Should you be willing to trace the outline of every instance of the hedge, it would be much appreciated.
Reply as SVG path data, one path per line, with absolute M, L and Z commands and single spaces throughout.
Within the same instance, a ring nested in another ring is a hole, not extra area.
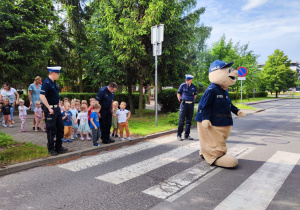
M 65 92 L 59 94 L 60 98 L 60 100 L 63 100 L 65 98 L 72 99 L 76 98 L 77 99 L 83 100 L 87 100 L 89 104 L 89 99 L 91 98 L 95 98 L 97 94 L 98 93 L 71 93 Z M 126 109 L 130 109 L 130 107 L 128 93 L 115 93 L 114 100 L 119 102 L 123 101 L 127 103 L 127 105 Z M 134 108 L 137 109 L 138 109 L 139 99 L 139 93 L 133 93 L 133 98 Z M 24 94 L 19 97 L 21 98 L 25 101 L 25 105 L 28 106 L 29 106 L 29 104 L 28 95 Z M 143 105 L 143 109 L 145 109 L 146 105 L 146 95 L 142 95 L 144 96 Z
M 167 112 L 177 112 L 179 108 L 179 102 L 177 98 L 177 89 L 173 88 L 174 89 L 167 89 L 163 90 L 158 93 L 158 102 L 161 107 L 161 111 L 166 113 Z M 229 92 L 229 96 L 231 100 L 233 100 L 240 99 L 241 95 L 240 96 L 240 92 Z M 268 93 L 266 92 L 255 92 L 255 97 L 267 97 Z M 245 99 L 253 97 L 253 92 L 247 93 L 243 92 L 242 95 L 243 99 Z M 204 93 L 198 93 L 195 102 L 198 103 L 199 103 L 200 100 L 203 94 Z
M 177 98 L 177 89 L 173 88 L 174 89 L 167 89 L 163 90 L 158 93 L 158 103 L 161 107 L 161 112 L 177 112 L 179 108 L 179 102 Z
M 83 100 L 87 100 L 89 104 L 89 99 L 91 98 L 95 98 L 97 94 L 98 93 L 71 93 L 63 92 L 65 93 L 60 93 L 60 100 L 62 100 L 65 98 L 72 99 L 76 98 L 77 99 Z M 123 101 L 127 103 L 127 105 L 126 109 L 130 109 L 130 107 L 128 93 L 114 93 L 114 100 L 119 102 Z M 133 100 L 134 108 L 136 109 L 138 108 L 139 98 L 139 94 L 137 93 L 133 93 Z M 146 96 L 144 94 L 143 106 L 143 110 L 146 106 Z

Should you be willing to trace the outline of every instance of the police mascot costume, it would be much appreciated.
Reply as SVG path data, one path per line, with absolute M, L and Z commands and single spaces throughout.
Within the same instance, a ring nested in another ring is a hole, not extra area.
M 199 140 L 200 140 L 201 149 L 199 153 L 205 160 L 209 164 L 229 168 L 237 166 L 238 160 L 233 156 L 225 153 L 227 152 L 226 141 L 230 134 L 233 123 L 231 112 L 232 112 L 240 117 L 244 117 L 246 115 L 231 103 L 227 89 L 231 86 L 235 84 L 238 72 L 230 67 L 233 65 L 233 62 L 227 63 L 216 59 L 209 67 L 209 79 L 211 83 L 203 95 L 200 100 L 196 117 Z

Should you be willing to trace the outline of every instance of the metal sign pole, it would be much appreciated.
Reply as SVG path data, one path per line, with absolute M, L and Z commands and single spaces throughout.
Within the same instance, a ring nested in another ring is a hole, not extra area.
M 158 124 L 158 98 L 157 91 L 158 93 L 157 76 L 157 56 L 162 54 L 162 48 L 164 25 L 162 24 L 158 25 L 160 26 L 156 25 L 151 28 L 151 42 L 153 45 L 153 56 L 155 56 L 155 121 L 156 127 Z
M 242 102 L 242 79 L 241 81 L 241 104 Z
M 157 84 L 157 55 L 155 55 L 155 123 L 157 127 L 158 123 L 158 103 L 157 98 L 158 100 L 157 91 L 157 87 L 158 89 Z M 155 48 L 157 48 L 157 45 L 155 45 Z

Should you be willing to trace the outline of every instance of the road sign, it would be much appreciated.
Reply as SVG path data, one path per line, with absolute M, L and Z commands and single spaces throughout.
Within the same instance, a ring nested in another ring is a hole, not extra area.
M 247 69 L 244 67 L 240 67 L 236 70 L 238 71 L 238 75 L 239 77 L 243 77 L 247 75 Z
M 246 77 L 238 77 L 238 80 L 246 80 Z
M 162 43 L 164 38 L 164 24 L 159 24 L 161 25 L 152 26 L 151 31 L 151 44 L 153 44 Z

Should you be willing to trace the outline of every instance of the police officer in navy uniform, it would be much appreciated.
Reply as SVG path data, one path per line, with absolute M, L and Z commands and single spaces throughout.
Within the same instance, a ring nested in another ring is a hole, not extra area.
M 190 135 L 190 130 L 194 109 L 194 102 L 197 96 L 197 89 L 196 85 L 192 84 L 193 76 L 189 74 L 187 74 L 186 76 L 185 74 L 186 80 L 186 82 L 180 85 L 180 86 L 177 93 L 177 97 L 180 102 L 180 109 L 179 118 L 178 129 L 177 138 L 180 142 L 181 141 L 183 140 L 181 136 L 182 134 L 185 120 L 186 120 L 185 131 L 185 135 L 184 139 L 193 140 L 193 139 Z
M 114 96 L 114 92 L 115 92 L 117 88 L 117 84 L 113 82 L 106 86 L 101 88 L 98 93 L 96 97 L 96 100 L 98 100 L 100 105 L 101 105 L 100 115 L 101 115 L 100 121 L 101 137 L 103 143 L 106 144 L 116 142 L 108 137 L 110 137 L 110 131 L 112 124 L 112 112 L 113 114 L 112 104 Z
M 59 107 L 59 88 L 56 82 L 59 76 L 61 68 L 60 65 L 56 67 L 47 67 L 48 71 L 49 71 L 49 75 L 43 82 L 40 93 L 40 98 L 43 104 L 43 110 L 45 114 L 47 133 L 48 145 L 47 143 L 49 153 L 53 156 L 55 156 L 59 153 L 64 153 L 69 149 L 62 147 L 62 140 L 64 132 L 64 126 L 61 111 Z M 56 140 L 53 139 L 56 137 Z

